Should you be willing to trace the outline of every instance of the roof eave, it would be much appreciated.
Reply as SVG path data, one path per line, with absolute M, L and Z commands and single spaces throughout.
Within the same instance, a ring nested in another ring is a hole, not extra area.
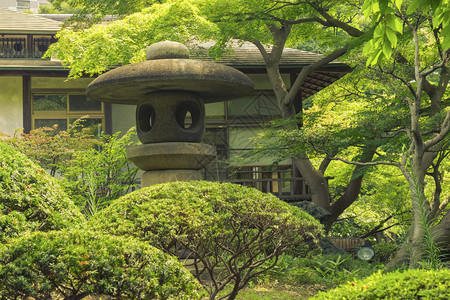
M 17 35 L 24 34 L 29 35 L 27 34 L 40 35 L 54 35 L 58 32 L 57 31 L 35 30 L 30 31 L 26 30 L 8 30 L 2 29 L 0 35 L 10 34 Z

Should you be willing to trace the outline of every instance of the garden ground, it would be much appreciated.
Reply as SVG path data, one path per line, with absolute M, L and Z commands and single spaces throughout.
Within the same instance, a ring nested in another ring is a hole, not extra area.
M 275 283 L 258 285 L 246 288 L 242 290 L 239 294 L 237 298 L 239 300 L 277 300 L 300 299 L 307 299 L 315 295 L 320 291 L 325 291 L 326 287 L 322 285 L 318 284 L 293 286 L 274 282 Z

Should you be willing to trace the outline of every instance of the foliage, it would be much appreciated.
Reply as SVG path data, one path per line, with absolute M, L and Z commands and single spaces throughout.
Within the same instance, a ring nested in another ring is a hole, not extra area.
M 19 235 L 26 231 L 44 231 L 63 228 L 79 222 L 84 219 L 78 209 L 65 193 L 57 181 L 48 174 L 24 155 L 15 150 L 4 142 L 0 140 L 0 242 L 4 243 L 11 238 Z
M 367 65 L 375 65 L 383 58 L 390 59 L 398 44 L 398 39 L 397 35 L 402 35 L 404 32 L 403 23 L 411 24 L 415 22 L 420 22 L 425 19 L 429 19 L 429 25 L 439 41 L 442 50 L 450 48 L 450 1 L 446 0 L 391 0 L 387 1 L 375 0 L 369 0 L 364 2 L 362 9 L 366 18 L 371 18 L 375 28 L 372 39 L 364 46 L 364 51 L 371 54 L 367 61 Z
M 75 152 L 81 152 L 93 147 L 98 144 L 98 140 L 94 138 L 89 129 L 81 126 L 82 118 L 68 126 L 68 131 L 59 130 L 57 125 L 50 127 L 43 127 L 32 130 L 28 133 L 23 133 L 17 130 L 15 135 L 4 140 L 9 143 L 43 168 L 49 171 L 53 177 L 60 171 L 61 166 L 67 162 Z
M 5 299 L 48 299 L 58 297 L 65 299 L 81 299 L 89 295 L 104 296 L 109 296 L 122 299 L 201 299 L 203 295 L 203 288 L 182 265 L 173 258 L 146 244 L 131 238 L 109 236 L 91 232 L 83 228 L 69 231 L 40 232 L 30 233 L 13 241 L 9 246 L 0 248 L 0 298 Z
M 133 127 L 124 135 L 119 137 L 120 131 L 112 136 L 103 135 L 98 147 L 89 148 L 83 151 L 76 151 L 68 162 L 60 167 L 60 171 L 63 176 L 63 184 L 70 192 L 72 199 L 82 207 L 88 216 L 93 215 L 105 206 L 111 201 L 124 195 L 136 186 L 136 176 L 138 169 L 132 166 L 127 158 L 126 147 L 135 143 L 133 139 L 136 133 Z
M 57 2 L 53 0 L 49 0 L 49 3 L 45 4 L 40 4 L 38 13 L 41 14 L 71 14 L 78 13 L 82 10 L 81 9 L 78 5 L 74 4 L 75 3 L 71 4 L 66 1 L 63 2 L 57 5 L 53 3 Z
M 415 262 L 423 268 L 436 269 L 440 268 L 442 265 L 440 258 L 440 252 L 441 250 L 438 246 L 436 242 L 435 237 L 432 233 L 432 225 L 430 221 L 430 213 L 426 209 L 426 203 L 420 191 L 414 175 L 414 171 L 411 170 L 413 177 L 415 191 L 417 195 L 419 195 L 417 199 L 414 199 L 419 209 L 417 215 L 419 219 L 418 225 L 421 227 L 424 232 L 422 241 L 422 245 L 424 250 L 424 254 L 420 262 Z
M 129 163 L 126 153 L 126 147 L 135 143 L 134 138 L 136 134 L 133 128 L 121 137 L 119 132 L 111 136 L 104 134 L 97 138 L 92 133 L 89 128 L 83 127 L 83 117 L 70 125 L 67 131 L 58 130 L 57 126 L 40 128 L 33 130 L 28 134 L 17 135 L 4 139 L 17 149 L 24 153 L 36 162 L 49 171 L 52 176 L 61 177 L 61 184 L 72 199 L 83 211 L 88 216 L 94 214 L 112 200 L 124 195 L 136 186 L 136 176 L 138 169 Z
M 232 184 L 199 181 L 201 182 L 178 182 L 156 185 L 136 191 L 119 199 L 103 210 L 92 219 L 92 225 L 95 229 L 118 235 L 132 235 L 148 242 L 158 248 L 172 254 L 180 255 L 180 251 L 186 251 L 195 276 L 206 286 L 210 294 L 210 298 L 214 299 L 219 291 L 229 284 L 234 286 L 228 297 L 233 300 L 239 290 L 247 284 L 250 279 L 276 265 L 277 257 L 291 245 L 301 244 L 321 234 L 320 224 L 306 213 L 281 201 L 272 195 L 263 193 L 254 189 Z M 273 258 L 273 262 L 261 269 L 260 266 L 266 261 Z
M 381 271 L 365 279 L 347 283 L 333 290 L 326 292 L 319 292 L 319 294 L 311 299 L 398 299 L 446 299 L 450 298 L 450 270 L 446 269 L 435 271 L 415 269 L 404 271 L 397 271 L 390 273 L 382 274 Z
M 375 255 L 373 259 L 380 262 L 385 263 L 387 263 L 394 253 L 399 249 L 399 245 L 394 243 L 380 242 L 382 243 L 377 243 L 373 245 L 372 246 L 375 251 Z
M 70 66 L 69 78 L 79 77 L 85 73 L 91 76 L 103 73 L 113 66 L 141 61 L 145 59 L 145 51 L 148 46 L 158 41 L 171 40 L 186 43 L 193 40 L 193 32 L 199 33 L 211 30 L 211 25 L 200 16 L 196 7 L 187 0 L 178 0 L 165 3 L 152 5 L 139 12 L 106 25 L 99 24 L 85 30 L 78 31 L 71 28 L 67 28 L 57 33 L 58 42 L 51 45 L 44 57 L 57 57 L 62 60 L 64 66 Z M 209 36 L 206 32 L 203 36 Z
M 99 21 L 98 17 L 101 17 L 107 15 L 115 15 L 120 17 L 124 15 L 141 11 L 144 8 L 151 5 L 156 2 L 163 2 L 160 0 L 127 0 L 115 1 L 107 0 L 103 1 L 93 0 L 49 0 L 49 1 L 55 9 L 61 9 L 67 6 L 72 7 L 76 7 L 80 9 L 79 14 L 82 15 L 86 14 L 90 14 L 90 18 L 94 21 Z
M 272 282 L 277 281 L 283 284 L 291 285 L 295 286 L 307 284 L 317 284 L 329 288 L 335 287 L 348 281 L 357 278 L 365 278 L 383 267 L 381 265 L 355 259 L 350 256 L 333 255 L 315 256 L 306 258 L 296 257 L 289 255 L 282 255 L 274 268 L 268 271 L 258 279 L 258 282 Z

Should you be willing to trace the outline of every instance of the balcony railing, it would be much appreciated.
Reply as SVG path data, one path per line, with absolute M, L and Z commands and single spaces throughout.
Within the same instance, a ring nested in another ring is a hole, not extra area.
M 301 177 L 292 176 L 292 170 L 286 170 L 264 171 L 253 170 L 243 171 L 241 170 L 234 173 L 231 180 L 230 178 L 226 181 L 255 188 L 263 192 L 269 193 L 273 194 L 282 200 L 289 202 L 292 202 L 306 200 L 310 200 L 311 198 L 310 192 L 305 180 Z
M 30 39 L 26 37 L 0 37 L 0 58 L 41 58 L 48 48 L 53 41 L 51 38 L 38 38 L 34 37 Z

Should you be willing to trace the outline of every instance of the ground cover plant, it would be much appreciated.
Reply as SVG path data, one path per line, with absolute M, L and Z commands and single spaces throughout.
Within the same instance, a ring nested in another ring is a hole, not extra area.
M 43 231 L 60 229 L 83 221 L 83 217 L 78 209 L 60 186 L 57 180 L 49 175 L 39 166 L 22 154 L 0 140 L 0 242 L 5 242 L 9 239 L 18 236 L 27 231 Z
M 228 285 L 232 286 L 231 291 L 219 298 L 234 299 L 239 291 L 253 278 L 275 266 L 278 258 L 289 246 L 308 242 L 313 243 L 315 237 L 321 234 L 320 223 L 305 212 L 282 201 L 270 194 L 265 194 L 254 189 L 232 184 L 201 182 L 178 182 L 156 185 L 136 191 L 117 200 L 93 217 L 90 222 L 95 230 L 117 235 L 130 235 L 145 241 L 173 255 L 183 255 L 195 276 L 207 289 L 212 300 L 218 297 L 218 293 Z M 263 266 L 268 260 L 272 262 Z
M 321 292 L 311 299 L 377 299 L 450 299 L 450 269 L 435 270 L 431 270 L 411 269 L 411 270 L 402 271 L 398 270 L 394 272 L 383 274 L 380 271 L 365 279 L 346 283 L 335 289 L 325 292 Z
M 375 262 L 368 262 L 353 258 L 351 255 L 332 254 L 324 255 L 318 255 L 307 257 L 297 257 L 287 254 L 281 255 L 275 267 L 269 270 L 253 282 L 255 284 L 268 284 L 272 282 L 276 282 L 290 286 L 312 286 L 316 285 L 320 286 L 322 290 L 333 288 L 348 281 L 367 277 L 383 268 L 383 264 Z
M 9 245 L 0 247 L 0 299 L 7 299 L 67 299 L 80 299 L 92 295 L 98 298 L 108 296 L 119 299 L 202 299 L 205 293 L 202 287 L 188 271 L 184 269 L 180 262 L 159 250 L 147 244 L 131 238 L 111 236 L 91 232 L 84 228 L 66 231 L 40 232 L 29 233 L 12 241 Z

